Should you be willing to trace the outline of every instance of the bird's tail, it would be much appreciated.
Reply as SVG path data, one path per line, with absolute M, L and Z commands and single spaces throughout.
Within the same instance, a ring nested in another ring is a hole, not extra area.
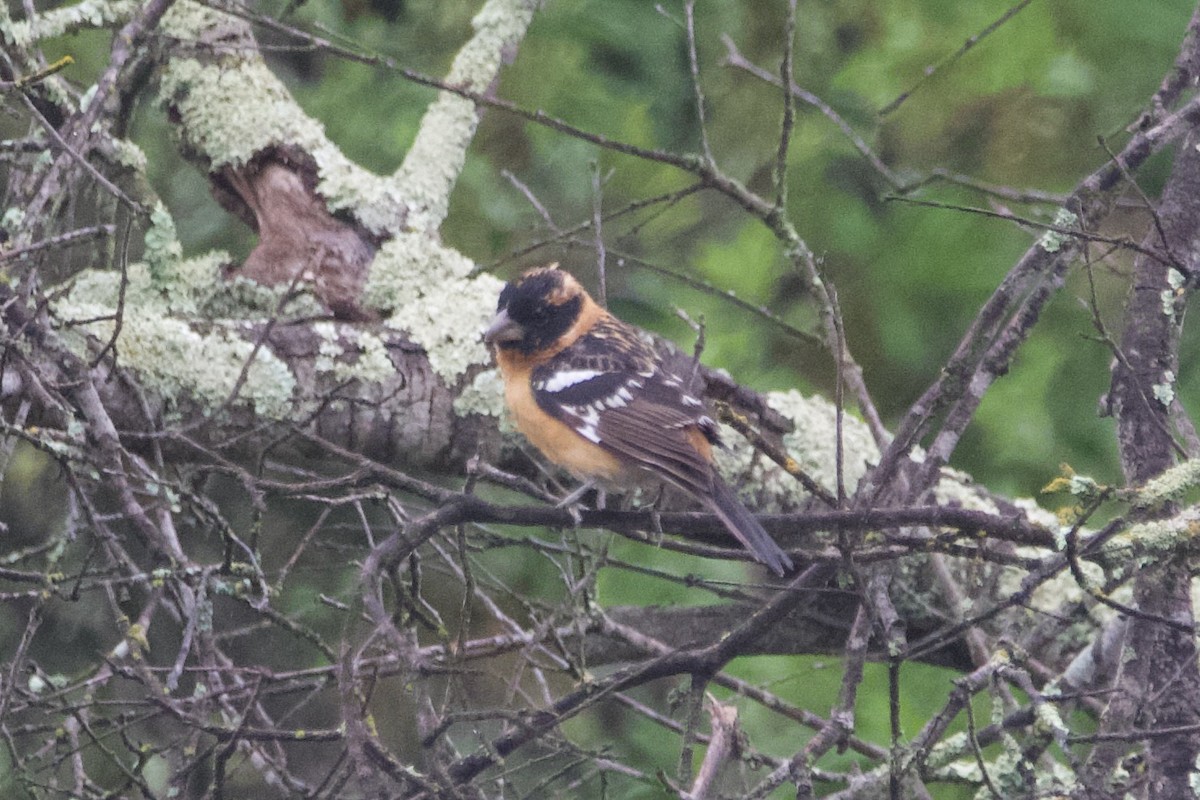
M 781 577 L 793 569 L 793 562 L 771 537 L 754 516 L 740 501 L 730 486 L 715 474 L 709 503 L 713 511 L 730 531 L 755 558 Z

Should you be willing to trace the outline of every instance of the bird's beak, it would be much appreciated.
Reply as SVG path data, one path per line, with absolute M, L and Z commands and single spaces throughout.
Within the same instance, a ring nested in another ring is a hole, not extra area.
M 510 318 L 506 310 L 501 310 L 494 317 L 484 334 L 484 342 L 489 345 L 507 342 L 518 341 L 524 337 L 524 330 L 522 326 Z

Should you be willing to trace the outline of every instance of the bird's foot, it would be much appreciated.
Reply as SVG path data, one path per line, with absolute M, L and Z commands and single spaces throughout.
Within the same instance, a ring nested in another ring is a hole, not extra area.
M 589 480 L 565 496 L 556 503 L 556 508 L 565 508 L 571 516 L 574 522 L 576 528 L 582 523 L 582 505 L 578 502 L 587 492 L 595 487 L 595 481 Z M 599 497 L 603 498 L 602 490 Z

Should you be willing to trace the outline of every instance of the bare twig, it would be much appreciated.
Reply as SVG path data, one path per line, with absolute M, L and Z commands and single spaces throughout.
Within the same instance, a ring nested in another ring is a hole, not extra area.
M 1032 0 L 1022 0 L 1008 9 L 998 18 L 976 34 L 968 37 L 961 47 L 936 64 L 926 67 L 921 78 L 908 89 L 880 109 L 879 116 L 885 116 L 893 112 L 932 77 L 960 60 L 970 50 L 1009 21 L 1034 1 Z

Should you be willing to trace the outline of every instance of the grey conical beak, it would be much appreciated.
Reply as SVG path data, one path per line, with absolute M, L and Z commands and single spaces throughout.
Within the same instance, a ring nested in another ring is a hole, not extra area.
M 510 318 L 506 309 L 502 309 L 494 317 L 484 334 L 484 342 L 489 345 L 499 343 L 518 341 L 524 336 L 524 330 L 522 326 Z

